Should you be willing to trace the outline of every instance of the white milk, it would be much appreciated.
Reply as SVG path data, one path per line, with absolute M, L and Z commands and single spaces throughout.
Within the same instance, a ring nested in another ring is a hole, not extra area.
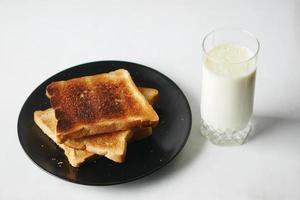
M 250 59 L 253 55 L 253 53 L 249 48 L 238 46 L 231 44 L 222 44 L 211 49 L 204 57 L 202 88 L 201 105 L 201 116 L 204 122 L 215 129 L 226 130 L 224 129 L 240 130 L 246 127 L 252 114 L 256 70 L 255 61 Z

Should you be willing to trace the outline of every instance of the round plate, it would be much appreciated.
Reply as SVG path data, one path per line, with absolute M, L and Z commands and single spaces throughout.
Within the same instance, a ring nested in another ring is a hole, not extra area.
M 24 104 L 19 116 L 18 123 L 18 134 L 20 142 L 24 150 L 31 159 L 39 166 L 46 171 L 56 176 L 69 181 L 81 184 L 92 185 L 104 185 L 117 184 L 132 181 L 150 174 L 164 166 L 172 160 L 181 150 L 185 144 L 189 135 L 191 124 L 191 111 L 187 100 L 183 93 L 175 83 L 166 76 L 155 70 L 139 64 L 120 61 L 100 61 L 80 65 L 65 70 L 53 76 L 41 84 L 38 88 L 33 91 Z M 43 110 L 49 108 L 50 104 L 45 94 L 45 90 L 47 85 L 54 81 L 65 80 L 78 77 L 113 71 L 120 68 L 123 68 L 129 71 L 133 79 L 137 86 L 155 88 L 159 90 L 160 96 L 154 107 L 160 118 L 159 125 L 153 129 L 153 135 L 150 137 L 141 141 L 129 143 L 125 162 L 121 164 L 115 163 L 103 157 L 93 161 L 88 162 L 77 168 L 72 167 L 68 162 L 62 150 L 49 138 L 44 134 L 35 123 L 33 119 L 33 114 L 35 110 Z

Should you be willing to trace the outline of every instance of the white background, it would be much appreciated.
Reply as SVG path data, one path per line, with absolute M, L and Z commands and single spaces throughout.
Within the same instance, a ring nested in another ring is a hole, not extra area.
M 300 22 L 300 1 L 293 0 L 279 1 L 262 1 L 258 0 L 240 1 L 229 0 L 225 1 L 208 0 L 198 1 L 96 1 L 6 1 L 0 0 L 0 108 L 1 112 L 0 179 L 0 199 L 161 199 L 198 199 L 215 200 L 254 199 L 293 200 L 300 199 Z M 17 117 L 24 102 L 31 92 L 43 81 L 54 74 L 69 67 L 86 62 L 110 59 L 137 62 L 157 69 L 171 78 L 181 87 L 189 100 L 193 115 L 193 125 L 190 137 L 184 149 L 172 163 L 150 176 L 128 184 L 104 187 L 95 187 L 78 185 L 64 181 L 49 175 L 33 164 L 24 153 L 17 138 Z M 199 107 L 201 80 L 201 42 L 205 34 L 213 29 L 224 26 L 235 26 L 249 30 L 257 36 L 262 44 L 259 56 L 255 103 L 255 114 L 256 134 L 247 144 L 237 147 L 215 147 L 199 135 Z

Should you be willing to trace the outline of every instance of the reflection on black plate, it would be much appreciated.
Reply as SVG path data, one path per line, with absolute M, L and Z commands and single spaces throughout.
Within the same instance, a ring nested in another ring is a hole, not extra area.
M 145 176 L 157 170 L 172 160 L 181 150 L 186 142 L 190 131 L 191 123 L 191 113 L 188 101 L 178 86 L 167 77 L 159 72 L 148 67 L 133 63 L 120 61 L 99 61 L 76 66 L 63 71 L 53 76 L 41 84 L 29 97 L 24 104 L 19 116 L 18 123 L 18 134 L 21 145 L 30 158 L 39 166 L 48 172 L 56 176 L 72 182 L 90 185 L 107 185 L 128 182 Z M 74 168 L 70 166 L 62 150 L 58 147 L 45 135 L 42 132 L 33 121 L 33 112 L 36 110 L 42 110 L 50 107 L 49 101 L 45 95 L 46 86 L 53 81 L 64 80 L 77 77 L 112 71 L 121 68 L 128 70 L 137 86 L 157 88 L 160 93 L 160 98 L 154 107 L 160 118 L 160 122 L 158 126 L 153 129 L 153 135 L 147 139 L 137 142 L 130 143 L 128 147 L 127 157 L 124 163 L 118 164 L 105 158 L 101 158 L 84 164 L 79 168 Z M 64 164 L 57 164 L 62 161 Z

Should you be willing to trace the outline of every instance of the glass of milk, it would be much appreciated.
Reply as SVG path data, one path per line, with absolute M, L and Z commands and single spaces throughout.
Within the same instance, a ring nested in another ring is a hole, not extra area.
M 213 144 L 222 145 L 234 145 L 243 144 L 249 134 L 253 128 L 250 121 L 252 115 L 256 72 L 256 67 L 257 56 L 259 49 L 259 41 L 250 33 L 243 30 L 231 28 L 222 28 L 208 33 L 202 43 L 203 51 L 202 81 L 201 100 L 201 133 L 210 140 Z

